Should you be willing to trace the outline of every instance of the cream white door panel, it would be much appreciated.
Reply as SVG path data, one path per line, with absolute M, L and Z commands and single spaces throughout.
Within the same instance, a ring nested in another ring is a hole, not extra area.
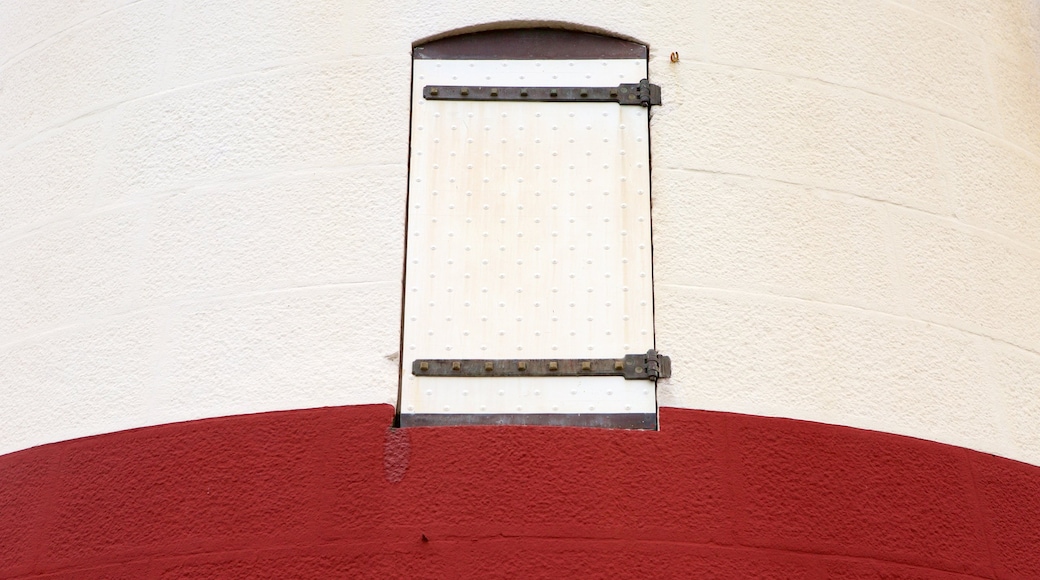
M 647 108 L 609 103 L 473 102 L 423 99 L 425 85 L 524 86 L 610 86 L 641 81 L 647 72 L 644 59 L 597 60 L 415 60 L 407 242 L 401 406 L 402 420 L 408 414 L 522 414 L 657 413 L 654 382 L 616 377 L 426 377 L 411 375 L 412 361 L 420 359 L 616 358 L 653 349 L 653 321 Z

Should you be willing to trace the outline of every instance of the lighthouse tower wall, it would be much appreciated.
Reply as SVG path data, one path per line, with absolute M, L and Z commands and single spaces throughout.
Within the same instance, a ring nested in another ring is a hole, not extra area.
M 0 0 L 0 578 L 209 577 L 559 577 L 561 571 L 615 577 L 1040 578 L 1040 87 L 1040 6 L 1032 0 L 603 0 L 391 1 L 376 0 Z M 672 360 L 672 377 L 656 382 L 658 431 L 540 427 L 393 428 L 401 381 L 402 339 L 414 46 L 461 34 L 523 26 L 559 28 L 611 36 L 648 46 L 647 76 L 664 95 L 649 121 L 654 342 Z

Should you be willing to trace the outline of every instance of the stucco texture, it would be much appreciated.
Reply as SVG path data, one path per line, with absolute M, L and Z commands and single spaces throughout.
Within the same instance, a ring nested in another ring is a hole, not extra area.
M 73 2 L 0 1 L 0 394 L 0 453 L 80 436 L 205 417 L 331 405 L 396 403 L 409 132 L 410 50 L 414 43 L 461 31 L 525 25 L 554 25 L 618 35 L 650 45 L 650 79 L 663 88 L 664 104 L 653 111 L 651 139 L 657 349 L 672 356 L 674 377 L 659 384 L 660 405 L 799 418 L 924 437 L 1040 464 L 1040 98 L 1040 9 L 1029 0 L 805 0 L 581 1 L 531 0 L 407 2 L 325 0 L 312 2 L 160 0 Z
M 223 578 L 663 578 L 892 579 L 945 580 L 1034 578 L 1040 576 L 1040 467 L 918 439 L 807 422 L 670 408 L 661 409 L 661 432 L 545 427 L 466 427 L 390 429 L 393 407 L 375 405 L 237 416 L 145 428 L 48 445 L 0 457 L 0 578 Z

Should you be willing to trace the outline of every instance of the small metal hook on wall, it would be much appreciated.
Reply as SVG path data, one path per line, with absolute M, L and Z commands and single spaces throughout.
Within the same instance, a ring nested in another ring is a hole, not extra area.
M 672 52 L 670 56 L 671 63 L 675 63 L 679 62 L 679 53 L 677 52 Z

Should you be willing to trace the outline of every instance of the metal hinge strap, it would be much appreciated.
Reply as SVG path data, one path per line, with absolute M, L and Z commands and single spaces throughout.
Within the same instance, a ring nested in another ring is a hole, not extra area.
M 412 374 L 417 376 L 458 377 L 518 377 L 523 376 L 538 377 L 561 376 L 622 376 L 627 380 L 669 378 L 671 374 L 671 366 L 669 357 L 661 355 L 652 349 L 644 354 L 629 354 L 620 359 L 423 359 L 413 361 Z
M 621 84 L 616 87 L 503 87 L 428 85 L 423 88 L 423 98 L 430 100 L 506 101 L 567 102 L 616 102 L 622 105 L 637 105 L 646 107 L 661 104 L 661 87 L 649 83 L 646 78 L 636 84 Z

